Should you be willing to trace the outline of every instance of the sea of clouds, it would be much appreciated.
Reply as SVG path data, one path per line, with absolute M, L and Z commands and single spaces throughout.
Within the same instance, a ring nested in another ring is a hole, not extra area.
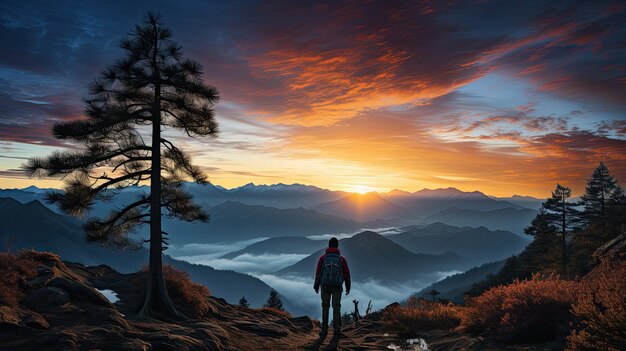
M 304 254 L 293 254 L 289 253 L 253 255 L 246 253 L 231 259 L 220 258 L 227 253 L 240 250 L 265 238 L 256 239 L 232 243 L 202 244 L 188 244 L 178 247 L 170 247 L 168 253 L 174 257 L 193 263 L 207 265 L 217 269 L 231 270 L 252 275 L 260 279 L 275 289 L 292 303 L 308 313 L 310 317 L 317 319 L 321 318 L 320 296 L 313 291 L 314 266 L 309 276 L 278 276 L 273 273 L 281 269 L 292 265 L 308 256 Z M 394 286 L 380 283 L 374 280 L 363 282 L 353 282 L 351 291 L 348 296 L 342 294 L 342 312 L 352 312 L 354 308 L 353 300 L 359 301 L 359 310 L 362 315 L 371 299 L 374 310 L 378 310 L 394 302 L 402 302 L 413 293 L 422 289 L 432 283 L 445 277 L 459 272 L 454 272 L 435 272 L 426 280 L 406 282 L 406 284 Z M 327 240 L 326 235 L 308 238 L 320 240 Z M 338 237 L 355 234 L 327 234 Z M 389 234 L 396 233 L 390 227 L 385 233 Z

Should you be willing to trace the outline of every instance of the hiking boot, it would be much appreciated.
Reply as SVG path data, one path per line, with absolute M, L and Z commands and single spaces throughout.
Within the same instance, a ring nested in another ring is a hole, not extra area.
M 322 327 L 319 334 L 320 337 L 324 337 L 326 336 L 328 332 L 328 328 L 326 327 L 327 328 Z

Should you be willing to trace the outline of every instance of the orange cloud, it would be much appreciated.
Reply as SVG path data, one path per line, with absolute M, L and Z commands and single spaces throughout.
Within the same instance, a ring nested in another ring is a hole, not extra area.
M 402 75 L 399 67 L 411 58 L 411 54 L 403 51 L 395 51 L 391 48 L 375 48 L 375 52 L 368 46 L 320 52 L 303 52 L 291 50 L 272 51 L 253 61 L 251 65 L 258 74 L 269 79 L 276 78 L 285 80 L 286 90 L 282 110 L 277 111 L 268 118 L 271 122 L 290 125 L 302 125 L 306 126 L 329 125 L 354 117 L 361 111 L 408 104 L 415 104 L 444 95 L 467 83 L 463 81 L 446 84 L 440 84 L 425 79 Z
M 387 186 L 414 190 L 421 187 L 456 186 L 465 190 L 479 190 L 496 195 L 527 194 L 544 197 L 557 180 L 572 187 L 577 194 L 584 191 L 585 182 L 590 173 L 600 160 L 605 161 L 619 179 L 626 179 L 626 141 L 609 138 L 587 132 L 572 132 L 568 134 L 550 134 L 534 138 L 524 138 L 517 134 L 509 136 L 505 134 L 494 136 L 485 142 L 480 139 L 454 142 L 439 139 L 437 135 L 429 133 L 419 121 L 413 122 L 388 112 L 370 112 L 331 127 L 295 127 L 286 147 L 300 153 L 300 157 L 337 160 L 357 165 L 371 174 L 377 175 L 378 183 L 373 186 Z M 405 183 L 391 186 L 385 178 L 385 174 L 403 179 Z M 491 142 L 509 140 L 508 144 L 499 145 Z

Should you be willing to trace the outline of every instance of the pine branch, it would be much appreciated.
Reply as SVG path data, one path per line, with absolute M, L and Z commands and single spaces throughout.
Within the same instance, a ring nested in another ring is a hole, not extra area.
M 21 166 L 28 176 L 36 176 L 40 178 L 60 176 L 69 174 L 78 170 L 83 170 L 91 168 L 98 164 L 119 156 L 122 156 L 131 151 L 151 151 L 151 148 L 146 146 L 135 146 L 122 150 L 117 150 L 107 154 L 102 154 L 102 149 L 95 151 L 96 148 L 91 148 L 89 151 L 76 153 L 70 152 L 60 153 L 62 152 L 55 152 L 46 158 L 31 158 L 26 163 Z

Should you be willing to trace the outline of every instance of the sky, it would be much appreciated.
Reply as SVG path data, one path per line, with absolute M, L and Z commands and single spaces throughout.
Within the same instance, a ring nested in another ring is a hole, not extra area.
M 149 10 L 160 13 L 186 55 L 202 63 L 205 81 L 220 90 L 221 99 L 215 110 L 221 132 L 217 139 L 191 139 L 170 130 L 171 139 L 190 152 L 212 182 L 230 188 L 245 184 L 304 183 L 331 189 L 354 191 L 454 187 L 467 191 L 479 190 L 495 196 L 528 195 L 545 198 L 559 181 L 579 195 L 594 167 L 602 160 L 623 185 L 626 178 L 626 6 L 623 1 L 367 1 L 359 2 L 337 1 L 44 1 L 1 1 L 0 7 L 0 188 L 24 187 L 32 184 L 42 187 L 61 187 L 60 179 L 27 179 L 18 168 L 27 158 L 76 147 L 53 138 L 49 130 L 55 122 L 82 118 L 88 84 L 124 54 L 118 45 Z

